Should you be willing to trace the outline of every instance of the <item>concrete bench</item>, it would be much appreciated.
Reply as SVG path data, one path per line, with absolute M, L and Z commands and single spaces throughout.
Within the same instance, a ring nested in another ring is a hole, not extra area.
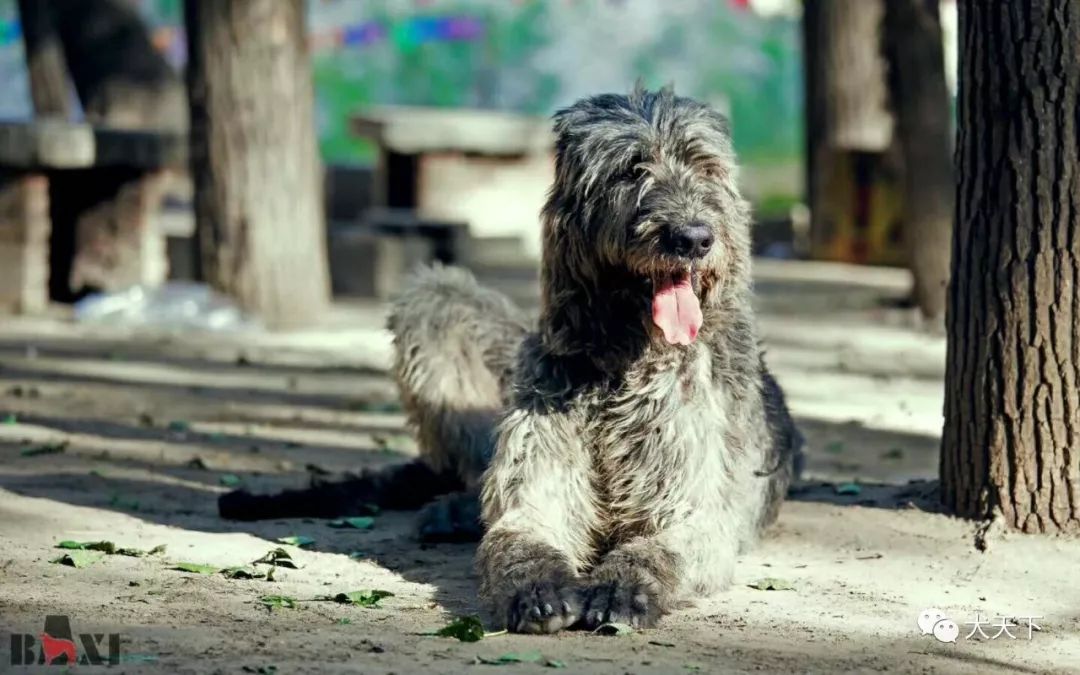
M 0 122 L 0 310 L 28 313 L 44 310 L 50 299 L 69 303 L 91 290 L 115 291 L 136 284 L 155 284 L 164 280 L 167 270 L 164 242 L 155 221 L 166 171 L 186 166 L 187 140 L 182 134 L 95 128 L 87 124 L 48 122 Z
M 467 257 L 468 227 L 465 223 L 421 219 L 410 209 L 371 208 L 358 221 L 332 223 L 329 229 L 329 251 L 332 286 L 336 294 L 389 299 L 400 287 L 404 275 L 418 265 L 436 261 L 448 264 L 462 264 Z

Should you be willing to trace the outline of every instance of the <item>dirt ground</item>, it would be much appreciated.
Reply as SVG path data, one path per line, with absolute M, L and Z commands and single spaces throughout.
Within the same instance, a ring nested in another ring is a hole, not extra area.
M 1080 559 L 1080 541 L 1006 534 L 936 512 L 935 484 L 944 351 L 944 339 L 912 328 L 907 313 L 880 304 L 904 291 L 904 276 L 891 271 L 853 271 L 836 266 L 764 263 L 758 266 L 759 303 L 768 359 L 782 382 L 809 443 L 808 471 L 767 538 L 740 563 L 732 590 L 670 615 L 659 628 L 620 637 L 573 633 L 545 637 L 491 636 L 473 644 L 426 634 L 477 610 L 470 545 L 421 546 L 412 538 L 410 513 L 380 513 L 370 530 L 338 529 L 316 519 L 237 524 L 217 518 L 215 499 L 235 479 L 256 491 L 304 484 L 312 473 L 339 472 L 397 461 L 412 451 L 386 370 L 389 348 L 378 307 L 343 305 L 320 331 L 287 335 L 170 335 L 75 324 L 63 316 L 0 321 L 0 672 L 64 672 L 12 666 L 8 634 L 40 634 L 46 615 L 67 615 L 74 633 L 120 633 L 122 662 L 109 673 L 445 673 L 489 671 L 484 661 L 515 653 L 536 661 L 497 666 L 509 672 L 542 672 L 560 664 L 573 673 L 768 672 L 1080 672 L 1080 587 L 1072 576 Z M 285 545 L 299 569 L 277 568 L 275 581 L 187 573 L 172 568 L 181 561 L 228 567 L 249 564 L 277 546 L 276 538 L 297 535 L 316 540 L 308 549 Z M 55 564 L 60 540 L 111 541 L 121 547 L 167 547 L 163 554 L 141 557 L 109 555 L 82 569 Z M 920 634 L 916 617 L 931 606 L 955 621 L 961 634 L 954 644 Z M 371 608 L 315 600 L 321 596 L 372 588 L 394 593 Z M 988 637 L 1000 632 L 1003 617 L 1021 625 L 995 638 L 965 637 L 980 614 Z M 268 609 L 259 599 L 268 595 L 295 597 L 297 607 Z M 767 577 L 781 580 L 790 590 L 759 590 L 750 586 Z M 1040 627 L 1028 640 L 1026 616 Z M 79 664 L 71 672 L 95 672 Z

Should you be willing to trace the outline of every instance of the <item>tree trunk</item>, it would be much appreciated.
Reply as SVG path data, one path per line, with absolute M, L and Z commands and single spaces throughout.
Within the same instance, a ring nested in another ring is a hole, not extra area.
M 856 214 L 869 188 L 859 180 L 878 174 L 892 139 L 893 119 L 889 109 L 885 62 L 881 53 L 882 0 L 805 0 L 803 16 L 804 61 L 807 126 L 807 191 L 811 220 L 810 230 L 811 250 L 818 256 L 833 257 L 844 233 L 840 222 L 857 221 L 858 226 L 866 226 L 864 214 Z M 837 186 L 855 195 L 849 199 L 837 195 Z M 858 241 L 840 246 L 858 248 Z M 841 257 L 852 259 L 846 251 Z M 854 252 L 856 260 L 863 254 Z
M 53 18 L 50 0 L 19 0 L 18 5 L 24 41 L 31 96 L 36 118 L 47 118 L 70 119 L 72 111 L 70 87 L 63 49 Z
M 898 138 L 904 159 L 903 204 L 903 236 L 913 280 L 913 298 L 924 318 L 940 326 L 944 319 L 949 270 L 955 188 L 952 164 L 952 139 L 948 89 L 945 77 L 944 48 L 938 0 L 890 0 L 886 5 L 886 40 L 893 109 L 896 113 Z
M 149 129 L 161 131 L 185 131 L 187 127 L 187 104 L 182 80 L 152 43 L 146 26 L 130 2 L 123 0 L 48 0 L 48 6 L 38 12 L 50 12 L 62 44 L 68 70 L 87 119 L 92 123 L 130 129 Z M 40 0 L 22 0 L 36 5 Z
M 1080 0 L 1030 0 L 1024 3 L 961 0 L 958 165 L 960 180 L 949 298 L 945 422 L 940 472 L 943 504 L 962 515 L 979 518 L 999 514 L 1009 526 L 1028 532 L 1079 531 L 1080 527 L 1080 215 L 1080 141 L 1075 116 L 1080 106 Z
M 213 285 L 237 299 L 241 306 L 275 327 L 307 324 L 319 317 L 329 305 L 329 287 L 323 206 L 320 198 L 322 176 L 315 133 L 312 73 L 306 38 L 305 3 L 301 0 L 188 0 L 184 8 L 190 46 L 188 72 L 192 128 L 192 167 L 201 275 Z

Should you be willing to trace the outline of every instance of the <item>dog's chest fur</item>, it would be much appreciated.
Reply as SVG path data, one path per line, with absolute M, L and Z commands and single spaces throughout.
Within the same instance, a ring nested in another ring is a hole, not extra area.
M 657 531 L 671 519 L 702 506 L 698 497 L 713 488 L 701 488 L 702 481 L 716 483 L 725 471 L 726 400 L 723 388 L 714 380 L 712 353 L 707 345 L 699 343 L 687 350 L 669 350 L 669 358 L 657 359 L 655 353 L 629 366 L 618 384 L 596 391 L 585 406 L 584 440 L 592 460 L 601 538 L 616 540 Z

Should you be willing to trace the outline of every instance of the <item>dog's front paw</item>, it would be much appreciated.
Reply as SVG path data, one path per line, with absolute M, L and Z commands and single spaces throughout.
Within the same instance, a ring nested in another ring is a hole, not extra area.
M 552 633 L 569 628 L 578 621 L 582 613 L 583 599 L 581 590 L 574 586 L 549 582 L 537 582 L 526 586 L 517 591 L 510 603 L 507 620 L 508 631 L 522 633 Z
M 604 624 L 615 623 L 627 624 L 635 628 L 649 628 L 655 626 L 661 615 L 660 607 L 655 592 L 645 585 L 620 582 L 609 582 L 590 587 L 586 592 L 585 610 L 583 616 L 583 627 L 593 630 Z

